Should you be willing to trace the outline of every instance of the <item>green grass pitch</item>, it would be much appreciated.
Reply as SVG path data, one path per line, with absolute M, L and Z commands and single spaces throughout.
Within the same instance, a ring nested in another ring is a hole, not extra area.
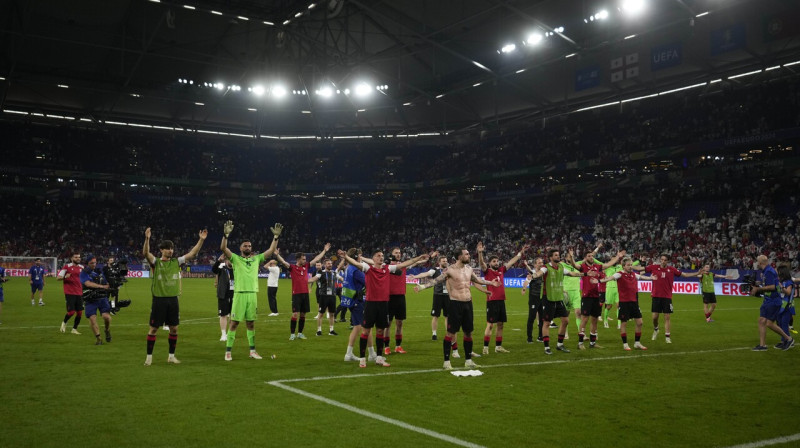
M 759 298 L 720 297 L 714 323 L 705 323 L 699 296 L 675 296 L 671 345 L 651 340 L 650 297 L 643 295 L 641 307 L 645 315 L 643 341 L 649 351 L 623 352 L 617 328 L 599 328 L 599 342 L 605 349 L 578 351 L 574 319 L 570 320 L 568 347 L 573 353 L 544 355 L 542 345 L 525 343 L 526 300 L 517 289 L 508 289 L 508 318 L 503 345 L 512 352 L 477 358 L 484 376 L 459 378 L 441 370 L 444 323 L 439 324 L 440 341 L 431 342 L 430 321 L 431 290 L 416 295 L 409 287 L 404 343 L 407 354 L 389 356 L 392 367 L 359 369 L 357 363 L 344 363 L 348 324 L 337 323 L 338 337 L 314 336 L 316 324 L 308 320 L 305 341 L 289 341 L 290 283 L 284 279 L 278 292 L 280 317 L 267 317 L 266 280 L 262 280 L 256 334 L 257 347 L 265 360 L 248 360 L 246 336 L 240 329 L 232 362 L 224 362 L 224 343 L 220 341 L 214 289 L 211 279 L 184 279 L 177 355 L 182 365 L 167 365 L 167 332 L 159 330 L 152 367 L 143 367 L 150 302 L 148 280 L 131 280 L 121 292 L 134 301 L 112 321 L 113 343 L 96 347 L 86 317 L 80 325 L 81 336 L 57 331 L 65 310 L 61 285 L 51 279 L 45 289 L 46 307 L 30 305 L 27 279 L 13 278 L 5 286 L 5 300 L 0 318 L 0 402 L 3 410 L 0 422 L 0 447 L 226 446 L 363 447 L 477 446 L 724 447 L 797 434 L 798 430 L 800 347 L 783 352 L 772 348 L 778 336 L 768 333 L 769 352 L 755 354 Z M 486 299 L 475 291 L 476 352 L 480 352 Z M 271 384 L 274 380 L 317 379 Z M 347 410 L 346 405 L 363 410 L 366 415 Z M 452 361 L 455 367 L 463 366 L 463 358 Z M 796 440 L 776 446 L 797 446 Z M 632 344 L 633 323 L 628 324 Z

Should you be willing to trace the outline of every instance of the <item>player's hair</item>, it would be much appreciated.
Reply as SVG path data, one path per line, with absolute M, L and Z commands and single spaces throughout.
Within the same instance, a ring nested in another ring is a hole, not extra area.
M 70 258 L 76 255 L 78 255 L 80 258 L 80 252 L 78 251 L 73 251 L 71 254 Z
M 547 253 L 547 255 L 548 259 L 552 258 L 553 254 L 557 252 L 561 252 L 557 249 L 549 249 Z
M 661 253 L 659 256 L 659 258 L 664 257 L 666 257 L 668 261 L 671 259 L 670 255 L 666 253 Z
M 332 262 L 333 261 L 329 258 L 324 258 L 322 261 L 323 264 L 328 262 Z
M 379 253 L 383 254 L 383 251 L 378 249 L 379 250 L 376 250 L 373 254 L 373 258 Z
M 41 258 L 38 257 L 34 260 L 37 261 L 41 261 Z
M 632 258 L 627 256 L 625 257 L 623 257 L 622 261 L 621 259 L 621 263 L 623 266 L 628 262 L 632 262 Z
M 777 269 L 778 278 L 781 281 L 791 280 L 792 276 L 791 275 L 791 270 L 789 266 L 783 265 Z
M 440 260 L 443 259 L 447 260 L 447 256 L 443 255 L 440 255 L 438 259 L 438 261 L 442 261 Z
M 347 250 L 347 256 L 351 258 L 356 259 L 357 257 L 358 256 L 362 254 L 362 251 L 359 249 L 354 247 Z
M 499 260 L 499 256 L 495 255 L 491 255 L 488 259 L 489 262 L 491 262 L 491 261 L 496 259 Z
M 392 251 L 393 253 L 395 249 L 400 250 L 402 249 L 398 246 L 395 246 L 390 249 L 390 254 Z
M 295 256 L 296 256 L 296 259 L 301 259 L 299 258 L 305 257 L 305 253 L 301 252 L 297 252 Z
M 252 243 L 251 239 L 249 238 L 245 238 L 241 240 L 240 245 L 245 243 L 248 242 Z
M 170 240 L 164 240 L 159 243 L 159 249 L 163 250 L 168 249 L 174 249 L 174 245 L 172 241 Z
M 463 247 L 459 247 L 455 249 L 454 250 L 453 255 L 454 259 L 458 260 L 461 256 L 463 252 L 466 249 Z

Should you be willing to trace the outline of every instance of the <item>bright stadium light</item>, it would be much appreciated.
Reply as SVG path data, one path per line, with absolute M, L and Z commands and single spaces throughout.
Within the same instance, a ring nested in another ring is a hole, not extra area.
M 272 95 L 277 98 L 281 98 L 285 96 L 287 93 L 287 89 L 282 86 L 276 86 L 272 88 Z
M 607 10 L 601 10 L 594 15 L 594 18 L 597 20 L 604 20 L 608 18 L 609 14 Z
M 222 83 L 217 83 L 213 86 L 219 90 L 223 90 L 225 87 L 226 86 Z
M 501 48 L 501 52 L 507 54 L 512 52 L 515 51 L 516 47 L 516 45 L 512 43 L 510 43 L 505 45 Z
M 361 97 L 369 95 L 373 90 L 373 87 L 363 82 L 358 84 L 355 87 L 355 92 L 357 96 L 361 96 Z
M 624 13 L 631 16 L 635 16 L 643 12 L 646 7 L 646 3 L 645 0 L 623 0 L 621 4 L 621 8 Z
M 316 91 L 317 95 L 327 98 L 331 97 L 333 93 L 333 92 L 332 88 L 328 86 L 324 86 Z
M 536 45 L 540 43 L 543 39 L 543 36 L 539 33 L 533 33 L 528 37 L 526 42 L 530 45 Z
M 265 92 L 265 90 L 263 86 L 259 85 L 252 87 L 252 92 L 257 96 L 262 96 Z

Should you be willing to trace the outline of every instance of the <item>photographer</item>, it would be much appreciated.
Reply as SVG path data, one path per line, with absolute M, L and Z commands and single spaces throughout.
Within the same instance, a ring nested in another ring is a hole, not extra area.
M 777 272 L 769 263 L 768 258 L 764 255 L 757 256 L 757 267 L 762 271 L 761 276 L 763 279 L 763 286 L 753 286 L 749 294 L 756 297 L 761 293 L 765 293 L 763 303 L 760 309 L 760 316 L 758 321 L 759 333 L 759 344 L 753 348 L 753 351 L 765 351 L 768 349 L 766 345 L 766 329 L 768 328 L 781 336 L 785 342 L 781 348 L 785 350 L 794 345 L 794 340 L 779 327 L 776 323 L 778 319 L 782 304 L 780 285 Z
M 97 312 L 99 311 L 104 321 L 105 327 L 105 336 L 106 342 L 111 342 L 111 336 L 110 329 L 111 317 L 110 313 L 111 307 L 108 298 L 108 292 L 109 286 L 105 278 L 102 273 L 96 270 L 97 260 L 94 256 L 89 255 L 87 261 L 87 267 L 80 272 L 80 282 L 83 288 L 83 300 L 85 303 L 85 311 L 90 321 L 91 328 L 96 337 L 96 341 L 95 345 L 103 345 L 100 335 L 100 331 L 97 322 Z
M 234 279 L 232 267 L 230 262 L 223 253 L 212 267 L 212 272 L 216 275 L 214 283 L 217 292 L 219 321 L 221 333 L 220 341 L 227 342 L 227 332 L 230 326 L 230 318 L 234 289 Z

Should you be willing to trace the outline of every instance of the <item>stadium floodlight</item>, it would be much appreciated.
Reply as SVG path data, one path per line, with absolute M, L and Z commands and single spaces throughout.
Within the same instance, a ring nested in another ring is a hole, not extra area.
M 363 82 L 361 82 L 355 86 L 355 95 L 363 97 L 368 95 L 373 91 L 373 87 Z
M 328 86 L 324 86 L 316 91 L 316 94 L 323 97 L 328 98 L 332 96 L 333 92 L 332 88 Z
M 285 96 L 287 92 L 286 88 L 282 86 L 274 86 L 272 89 L 272 96 L 277 98 L 281 98 Z
M 225 87 L 226 86 L 222 83 L 217 83 L 213 86 L 219 90 L 223 90 Z
M 308 7 L 307 9 L 312 10 L 310 9 L 314 9 L 317 6 L 316 3 L 311 3 Z
M 245 21 L 249 21 L 249 18 L 248 18 L 244 16 L 237 16 L 237 18 Z
M 264 94 L 265 92 L 265 90 L 263 86 L 259 85 L 252 87 L 252 91 L 256 96 L 260 96 Z
M 194 6 L 188 5 L 183 5 L 184 8 L 191 10 L 195 10 L 196 8 Z
M 219 16 L 223 15 L 223 13 L 218 11 L 212 10 L 210 12 L 215 15 L 221 15 Z
M 350 95 L 351 92 L 349 88 L 345 88 L 347 89 L 344 89 L 344 94 L 346 95 Z
M 621 4 L 621 8 L 624 13 L 633 16 L 635 16 L 643 12 L 646 6 L 645 0 L 623 0 Z
M 526 41 L 528 45 L 536 45 L 540 43 L 543 39 L 543 36 L 539 33 L 531 33 L 533 34 L 529 35 Z
M 609 14 L 607 10 L 601 10 L 594 15 L 594 18 L 597 20 L 604 20 L 608 18 Z
M 301 17 L 303 14 L 303 12 L 299 12 L 295 14 L 294 17 L 297 18 Z
M 709 14 L 709 11 L 705 11 L 705 12 L 697 14 L 695 17 L 697 18 L 702 17 Z
M 270 26 L 274 26 L 274 23 L 269 21 L 263 21 L 264 24 Z
M 288 20 L 288 19 L 284 21 L 283 24 L 284 26 L 288 25 L 291 21 L 292 20 Z
M 56 85 L 60 88 L 68 89 L 69 87 L 68 85 L 60 84 Z
M 558 33 L 563 33 L 565 30 L 566 29 L 562 26 L 560 26 L 554 29 L 554 31 Z
M 501 52 L 507 54 L 512 52 L 515 51 L 516 47 L 516 45 L 512 43 L 510 43 L 505 45 L 501 48 Z

